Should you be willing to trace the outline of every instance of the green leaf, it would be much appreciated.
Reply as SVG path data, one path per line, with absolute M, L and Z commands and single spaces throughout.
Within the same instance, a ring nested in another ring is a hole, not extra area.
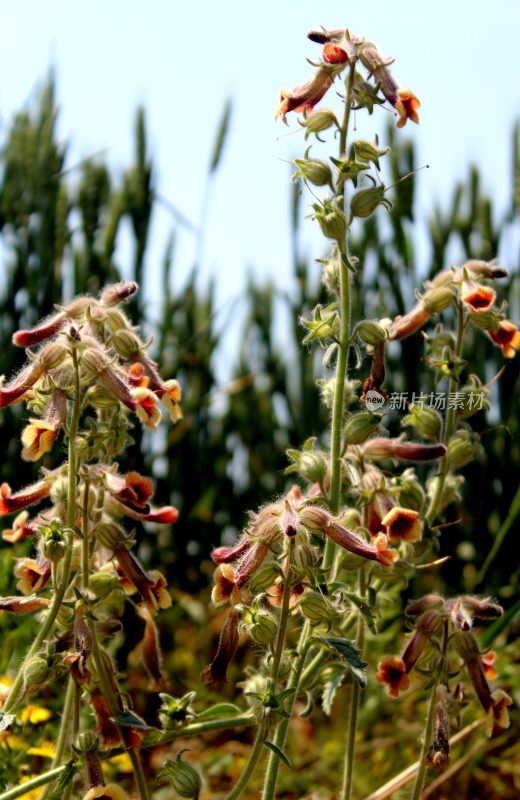
M 111 719 L 119 726 L 133 728 L 137 730 L 148 731 L 156 730 L 155 728 L 150 726 L 140 717 L 130 710 L 126 710 Z
M 142 745 L 147 747 L 149 746 L 153 746 L 161 742 L 165 736 L 167 732 L 165 730 L 164 732 L 156 729 L 147 734 L 142 740 Z
M 279 747 L 272 742 L 267 739 L 264 743 L 266 747 L 268 747 L 284 764 L 290 768 L 292 768 L 292 763 Z
M 342 684 L 345 676 L 345 669 L 341 669 L 336 672 L 330 680 L 328 680 L 323 688 L 322 695 L 322 706 L 323 710 L 327 716 L 330 716 L 331 711 L 334 698 L 337 691 Z
M 64 791 L 67 786 L 72 780 L 78 768 L 76 761 L 72 760 L 66 763 L 65 767 L 54 790 L 50 796 L 49 800 L 61 800 Z
M 226 715 L 243 714 L 242 710 L 237 706 L 231 703 L 221 703 L 210 707 L 197 715 L 197 721 Z
M 348 666 L 361 688 L 366 688 L 368 681 L 368 677 L 366 669 L 368 663 L 363 660 L 357 647 L 351 642 L 345 639 L 333 637 L 316 637 L 316 641 L 320 641 L 340 655 Z
M 376 618 L 371 608 L 365 600 L 357 595 L 347 591 L 346 595 L 357 607 L 364 619 L 370 631 L 374 634 L 376 634 Z

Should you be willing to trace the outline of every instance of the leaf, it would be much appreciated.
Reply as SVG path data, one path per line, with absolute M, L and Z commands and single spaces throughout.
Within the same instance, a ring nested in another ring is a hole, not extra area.
M 340 655 L 348 666 L 361 688 L 366 688 L 368 682 L 368 678 L 366 668 L 368 664 L 361 657 L 358 648 L 351 642 L 345 639 L 333 637 L 316 637 L 316 641 L 320 641 Z
M 329 717 L 331 712 L 334 698 L 337 691 L 342 684 L 345 676 L 345 670 L 343 669 L 337 671 L 330 680 L 328 680 L 323 688 L 322 695 L 322 706 L 323 710 Z
M 231 703 L 222 703 L 210 707 L 202 712 L 197 714 L 197 721 L 230 714 L 232 715 L 237 714 L 242 714 L 242 710 L 237 706 Z
M 347 591 L 346 595 L 357 607 L 364 619 L 369 629 L 373 634 L 377 634 L 376 625 L 376 619 L 372 610 L 368 604 L 364 599 L 353 593 Z
M 50 796 L 49 800 L 62 800 L 64 790 L 72 780 L 78 768 L 77 762 L 73 760 L 69 760 L 66 764 L 57 784 L 56 787 Z
M 119 726 L 132 728 L 137 730 L 148 731 L 152 731 L 156 730 L 155 728 L 150 726 L 140 717 L 130 710 L 127 709 L 111 719 Z
M 142 740 L 142 745 L 146 747 L 155 745 L 161 742 L 167 733 L 156 729 L 147 734 Z
M 264 744 L 287 766 L 292 769 L 292 763 L 279 747 L 269 740 L 265 740 Z

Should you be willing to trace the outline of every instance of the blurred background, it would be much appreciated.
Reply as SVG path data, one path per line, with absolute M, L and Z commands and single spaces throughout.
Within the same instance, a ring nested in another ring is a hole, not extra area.
M 161 566 L 178 602 L 163 636 L 167 649 L 189 619 L 199 625 L 208 611 L 187 593 L 205 591 L 213 568 L 208 558 L 212 546 L 233 541 L 251 509 L 255 509 L 288 486 L 286 447 L 298 447 L 311 434 L 326 442 L 327 416 L 314 385 L 323 372 L 320 357 L 302 349 L 299 316 L 324 298 L 316 259 L 325 253 L 315 223 L 304 220 L 313 197 L 291 180 L 291 159 L 301 156 L 306 145 L 294 114 L 288 128 L 273 120 L 280 88 L 304 82 L 314 69 L 305 59 L 319 59 L 320 48 L 305 39 L 308 29 L 346 27 L 375 41 L 385 55 L 395 57 L 394 75 L 421 98 L 420 124 L 397 131 L 389 110 L 377 108 L 369 119 L 356 118 L 357 134 L 393 146 L 383 170 L 387 185 L 413 170 L 429 165 L 392 190 L 393 211 L 378 213 L 353 233 L 352 250 L 361 260 L 354 292 L 354 318 L 392 316 L 412 306 L 415 287 L 441 269 L 471 258 L 495 258 L 511 272 L 498 291 L 509 303 L 509 318 L 520 319 L 520 114 L 516 59 L 520 6 L 503 0 L 489 4 L 441 2 L 432 4 L 372 2 L 347 5 L 331 0 L 324 15 L 313 2 L 248 4 L 200 2 L 194 5 L 160 2 L 69 3 L 65 0 L 31 1 L 6 11 L 0 62 L 0 374 L 11 375 L 25 355 L 11 346 L 12 333 L 49 313 L 54 304 L 123 277 L 138 280 L 142 290 L 130 313 L 154 341 L 151 350 L 165 378 L 176 376 L 184 388 L 184 420 L 174 427 L 165 425 L 153 439 L 137 431 L 125 465 L 154 475 L 158 501 L 177 504 L 181 516 L 173 529 L 139 531 L 143 562 Z M 473 590 L 498 597 L 513 618 L 518 610 L 519 566 L 514 532 L 520 511 L 519 358 L 508 361 L 491 394 L 491 408 L 472 418 L 486 451 L 486 461 L 467 467 L 462 503 L 448 509 L 446 521 L 461 520 L 442 538 L 442 555 L 457 556 L 442 572 L 446 591 Z M 431 391 L 430 378 L 422 365 L 422 338 L 414 336 L 388 357 L 388 391 Z M 0 425 L 4 456 L 0 465 L 0 478 L 19 488 L 35 476 L 37 467 L 20 462 L 20 408 L 3 410 Z M 475 336 L 466 353 L 466 371 L 490 380 L 505 366 L 499 350 L 483 335 Z M 0 541 L 0 592 L 9 591 L 12 548 Z M 185 649 L 172 664 L 184 688 L 196 677 Z M 331 93 L 322 105 L 334 106 L 337 100 Z

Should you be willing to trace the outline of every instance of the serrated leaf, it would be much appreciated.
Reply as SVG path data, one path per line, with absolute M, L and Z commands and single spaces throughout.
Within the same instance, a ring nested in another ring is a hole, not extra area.
M 337 691 L 342 684 L 345 676 L 345 670 L 338 670 L 328 682 L 324 685 L 322 693 L 322 707 L 325 714 L 330 717 L 333 701 Z
M 197 714 L 197 721 L 230 714 L 241 714 L 242 710 L 237 706 L 231 703 L 220 703 L 222 704 L 217 704 Z
M 264 744 L 287 766 L 292 769 L 292 763 L 290 760 L 283 752 L 279 747 L 269 740 L 265 740 Z
M 154 727 L 150 726 L 140 717 L 130 710 L 127 709 L 116 716 L 112 718 L 116 725 L 120 726 L 133 728 L 137 730 L 150 731 L 156 730 Z
M 368 677 L 366 667 L 368 666 L 367 662 L 363 660 L 357 647 L 351 642 L 345 639 L 333 637 L 316 637 L 316 641 L 320 641 L 340 655 L 348 666 L 361 688 L 366 688 L 368 681 Z
M 72 780 L 78 768 L 75 761 L 71 760 L 66 764 L 64 769 L 54 790 L 48 800 L 62 800 L 64 790 Z

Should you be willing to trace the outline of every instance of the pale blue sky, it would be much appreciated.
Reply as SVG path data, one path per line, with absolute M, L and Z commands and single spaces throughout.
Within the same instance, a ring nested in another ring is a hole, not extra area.
M 217 275 L 221 301 L 237 292 L 247 267 L 287 284 L 290 272 L 288 237 L 288 168 L 284 161 L 302 153 L 304 146 L 302 133 L 280 138 L 288 129 L 272 120 L 280 87 L 300 83 L 313 72 L 305 57 L 319 58 L 320 48 L 305 39 L 310 27 L 346 27 L 375 41 L 383 53 L 396 59 L 393 71 L 402 86 L 412 88 L 422 100 L 420 127 L 408 124 L 404 133 L 417 141 L 420 161 L 431 165 L 420 177 L 421 214 L 426 218 L 433 199 L 446 201 L 456 178 L 463 177 L 472 158 L 481 164 L 486 185 L 501 206 L 508 199 L 512 124 L 520 114 L 517 58 L 520 4 L 517 0 L 438 0 L 431 2 L 374 0 L 358 3 L 335 0 L 320 3 L 310 0 L 250 2 L 200 0 L 196 3 L 124 0 L 45 0 L 22 0 L 16 4 L 3 2 L 0 60 L 0 120 L 3 133 L 12 113 L 26 103 L 50 66 L 55 66 L 61 111 L 59 134 L 70 140 L 69 165 L 104 147 L 113 169 L 122 170 L 131 160 L 133 111 L 140 102 L 146 106 L 159 191 L 193 220 L 198 221 L 208 158 L 218 117 L 227 96 L 235 102 L 232 128 L 221 171 L 215 185 L 203 262 L 203 276 Z M 154 220 L 149 272 L 153 283 L 172 221 L 161 209 Z M 181 234 L 178 251 L 178 275 L 186 275 L 194 255 L 194 241 L 188 234 Z M 362 131 L 368 135 L 383 131 L 389 114 L 377 110 Z M 320 256 L 320 243 L 308 221 L 307 247 L 310 257 Z M 289 130 L 298 130 L 294 117 Z

